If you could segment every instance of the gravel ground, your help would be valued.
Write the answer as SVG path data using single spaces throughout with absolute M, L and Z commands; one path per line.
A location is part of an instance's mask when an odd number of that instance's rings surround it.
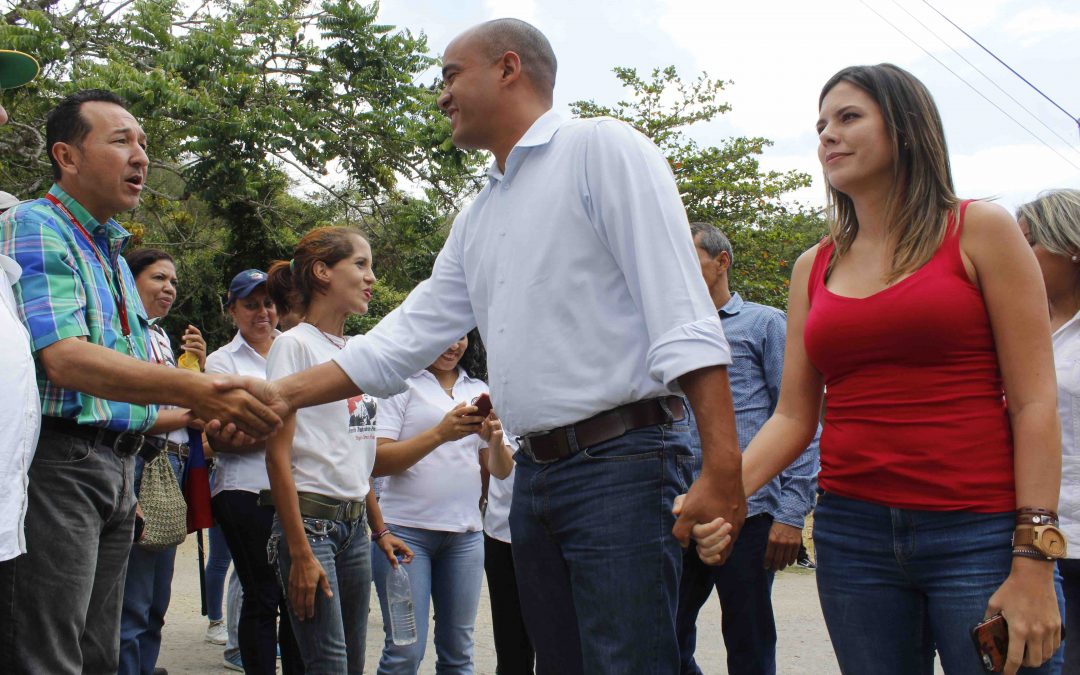
M 773 592 L 778 634 L 778 672 L 805 675 L 833 675 L 839 672 L 821 615 L 813 571 L 794 568 L 777 574 Z M 222 673 L 222 648 L 202 641 L 208 620 L 200 614 L 195 538 L 190 536 L 178 551 L 172 601 L 164 631 L 163 645 L 158 665 L 173 675 L 180 673 Z M 700 616 L 697 661 L 705 673 L 726 673 L 724 643 L 720 636 L 720 610 L 714 595 L 703 609 Z M 494 675 L 495 659 L 486 584 L 481 599 L 475 635 L 476 643 L 475 660 L 477 675 Z M 367 642 L 367 672 L 374 672 L 381 649 L 383 634 L 381 614 L 373 591 Z M 429 635 L 427 655 L 419 673 L 434 673 L 434 649 Z

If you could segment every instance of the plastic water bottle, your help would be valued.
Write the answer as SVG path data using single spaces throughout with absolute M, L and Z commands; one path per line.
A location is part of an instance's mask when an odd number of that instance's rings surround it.
M 395 568 L 391 568 L 386 577 L 386 585 L 391 627 L 392 642 L 396 645 L 403 646 L 415 643 L 417 638 L 413 599 L 409 577 L 398 556 L 399 565 Z

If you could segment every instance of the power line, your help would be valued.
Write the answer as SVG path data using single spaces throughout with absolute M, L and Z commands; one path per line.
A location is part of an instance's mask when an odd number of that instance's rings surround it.
M 1073 115 L 1018 72 L 1006 63 L 993 52 L 982 44 L 975 38 L 937 9 L 926 0 L 921 0 L 930 8 L 981 48 L 1002 65 L 1053 105 L 1062 112 L 1069 116 L 1070 120 L 1080 128 L 1080 117 Z
M 897 0 L 892 0 L 893 3 L 954 53 L 968 65 L 998 89 L 1002 93 L 1033 118 L 1057 138 L 1073 150 L 1080 153 L 1080 149 L 1050 126 L 1037 115 L 1009 93 L 992 78 L 969 60 L 959 51 L 905 7 Z
M 945 69 L 966 85 L 1000 112 L 1057 155 L 1064 161 L 1074 168 L 1080 171 L 1080 166 L 1067 157 L 1040 137 L 996 103 L 990 99 L 977 88 L 952 69 L 895 24 L 875 9 L 865 0 L 859 0 L 863 5 L 920 49 Z

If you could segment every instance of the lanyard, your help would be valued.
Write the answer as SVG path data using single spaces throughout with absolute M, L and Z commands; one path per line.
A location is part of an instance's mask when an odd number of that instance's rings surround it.
M 132 356 L 136 355 L 131 337 L 131 332 L 127 314 L 126 299 L 122 276 L 118 269 L 114 268 L 102 255 L 90 234 L 75 216 L 57 197 L 50 193 L 44 197 L 63 213 L 85 239 L 94 253 L 103 269 L 109 271 L 110 289 L 113 293 L 114 302 L 116 303 L 123 336 L 127 341 Z

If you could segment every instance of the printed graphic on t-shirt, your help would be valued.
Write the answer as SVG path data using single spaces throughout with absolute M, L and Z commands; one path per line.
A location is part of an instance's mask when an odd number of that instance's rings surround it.
M 377 403 L 376 399 L 365 393 L 347 400 L 349 412 L 349 432 L 359 440 L 375 439 Z

